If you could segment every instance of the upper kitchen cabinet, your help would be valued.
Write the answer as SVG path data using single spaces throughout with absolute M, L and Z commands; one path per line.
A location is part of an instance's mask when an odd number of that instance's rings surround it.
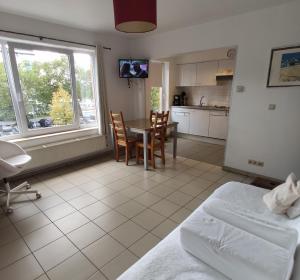
M 235 68 L 235 61 L 230 59 L 226 59 L 228 60 L 220 60 L 219 63 L 217 74 L 220 75 L 233 75 Z
M 211 61 L 209 62 L 205 62 L 197 63 L 196 83 L 197 83 L 198 86 L 215 86 L 216 84 L 216 76 L 218 69 L 218 61 Z
M 182 64 L 176 66 L 176 71 L 177 75 L 176 82 L 176 86 L 194 86 L 196 85 L 196 81 L 197 75 L 196 76 L 197 69 L 197 65 L 195 64 Z

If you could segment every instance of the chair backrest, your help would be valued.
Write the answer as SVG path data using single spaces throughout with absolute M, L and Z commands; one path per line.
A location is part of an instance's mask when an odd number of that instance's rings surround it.
M 127 142 L 127 136 L 126 129 L 122 112 L 118 113 L 113 113 L 111 110 L 110 112 L 111 120 L 113 128 L 115 141 L 117 142 L 117 143 L 121 141 L 123 142 Z
M 168 123 L 169 117 L 169 111 L 163 112 L 164 116 L 163 117 L 165 122 Z
M 165 136 L 166 132 L 167 122 L 165 118 L 164 117 L 164 112 L 160 113 L 155 113 L 154 122 L 152 128 L 151 135 L 152 133 L 151 141 L 151 145 L 154 145 L 156 139 L 160 139 L 158 140 L 161 141 L 161 144 L 164 144 L 165 140 Z

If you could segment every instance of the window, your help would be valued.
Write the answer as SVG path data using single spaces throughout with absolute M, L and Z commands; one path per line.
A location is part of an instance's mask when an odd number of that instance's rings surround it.
M 151 104 L 151 110 L 156 111 L 161 111 L 162 105 L 162 87 L 152 87 L 151 90 L 150 94 Z
M 94 85 L 94 73 L 93 68 L 94 52 L 73 50 L 10 42 L 1 42 L 0 77 L 0 137 L 18 134 L 22 136 L 38 135 L 70 130 L 78 129 L 82 127 L 97 127 L 97 112 L 95 100 Z

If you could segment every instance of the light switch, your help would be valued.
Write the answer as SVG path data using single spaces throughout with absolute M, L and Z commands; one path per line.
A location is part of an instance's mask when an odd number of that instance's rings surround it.
M 275 110 L 276 108 L 276 104 L 269 104 L 268 109 L 269 110 Z
M 239 92 L 240 93 L 245 91 L 245 87 L 241 85 L 237 85 L 236 88 L 236 92 Z

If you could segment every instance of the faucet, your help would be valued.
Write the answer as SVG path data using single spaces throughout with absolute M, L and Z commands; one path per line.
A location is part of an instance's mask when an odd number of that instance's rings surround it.
M 205 96 L 202 96 L 200 99 L 200 106 L 203 106 L 203 102 L 202 101 Z

